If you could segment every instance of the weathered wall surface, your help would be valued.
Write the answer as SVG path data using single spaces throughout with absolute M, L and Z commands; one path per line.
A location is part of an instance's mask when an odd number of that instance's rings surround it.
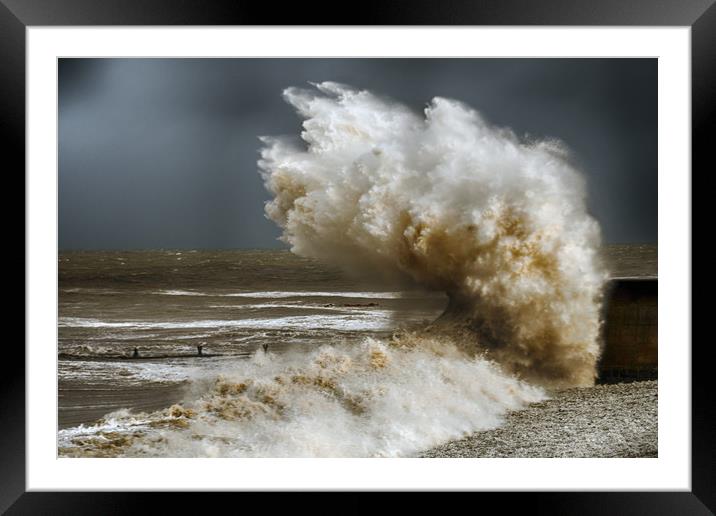
M 658 364 L 658 281 L 654 279 L 618 279 L 611 282 L 608 292 L 605 311 L 604 348 L 600 364 L 600 380 L 605 381 L 624 379 L 653 378 L 657 376 Z

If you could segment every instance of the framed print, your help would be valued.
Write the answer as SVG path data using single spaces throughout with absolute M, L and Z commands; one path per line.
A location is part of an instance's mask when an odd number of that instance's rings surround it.
M 136 3 L 2 2 L 3 117 L 8 147 L 25 179 L 25 348 L 7 345 L 7 374 L 3 375 L 3 508 L 13 513 L 101 511 L 119 502 L 129 511 L 140 499 L 123 491 L 524 491 L 552 510 L 703 513 L 713 510 L 714 448 L 709 437 L 713 412 L 705 385 L 705 350 L 691 341 L 691 173 L 703 162 L 713 110 L 715 9 L 710 2 L 589 6 L 557 1 L 538 11 L 528 3 L 365 6 L 349 26 L 332 19 L 320 25 L 292 6 L 275 14 L 255 5 Z M 114 491 L 80 496 L 66 491 Z

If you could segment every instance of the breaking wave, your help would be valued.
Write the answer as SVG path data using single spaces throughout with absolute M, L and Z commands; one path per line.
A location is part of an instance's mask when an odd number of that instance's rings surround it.
M 435 97 L 421 115 L 369 92 L 326 81 L 312 90 L 288 88 L 283 95 L 304 119 L 301 140 L 266 137 L 259 164 L 266 186 L 274 197 L 266 206 L 266 214 L 283 229 L 283 238 L 295 253 L 354 270 L 405 275 L 426 288 L 445 291 L 451 299 L 446 314 L 429 329 L 449 336 L 469 354 L 485 350 L 506 369 L 543 384 L 562 386 L 592 386 L 599 354 L 600 306 L 606 274 L 598 261 L 599 225 L 586 211 L 584 179 L 570 163 L 567 149 L 557 140 L 520 141 L 510 130 L 492 127 L 475 111 L 457 101 Z
M 194 379 L 193 386 L 200 393 L 193 399 L 160 411 L 138 414 L 123 410 L 109 414 L 95 424 L 60 430 L 58 438 L 61 455 L 68 456 L 272 457 L 395 457 L 413 454 L 437 443 L 475 431 L 499 426 L 505 413 L 544 398 L 544 391 L 503 374 L 496 364 L 482 359 L 468 359 L 457 349 L 429 339 L 406 337 L 386 342 L 368 338 L 358 345 L 324 346 L 305 354 L 276 355 L 258 351 L 252 359 L 234 364 L 221 375 Z

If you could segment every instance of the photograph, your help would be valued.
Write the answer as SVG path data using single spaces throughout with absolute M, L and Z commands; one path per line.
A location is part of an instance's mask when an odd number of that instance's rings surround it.
M 57 341 L 43 351 L 57 358 L 57 454 L 59 458 L 478 458 L 658 458 L 658 58 L 611 58 L 309 58 L 184 58 L 58 57 L 57 62 Z

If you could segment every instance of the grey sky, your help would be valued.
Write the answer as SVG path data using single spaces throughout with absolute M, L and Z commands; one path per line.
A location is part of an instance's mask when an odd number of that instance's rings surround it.
M 605 242 L 657 242 L 657 59 L 61 59 L 59 66 L 59 245 L 61 249 L 181 248 L 255 248 L 282 247 L 277 227 L 263 216 L 263 204 L 268 198 L 257 171 L 259 135 L 298 134 L 301 122 L 280 96 L 284 87 L 328 80 L 342 82 L 383 94 L 419 110 L 434 96 L 457 98 L 483 113 L 494 124 L 511 127 L 517 134 L 558 137 L 567 143 L 588 180 L 590 210 L 601 223 Z

